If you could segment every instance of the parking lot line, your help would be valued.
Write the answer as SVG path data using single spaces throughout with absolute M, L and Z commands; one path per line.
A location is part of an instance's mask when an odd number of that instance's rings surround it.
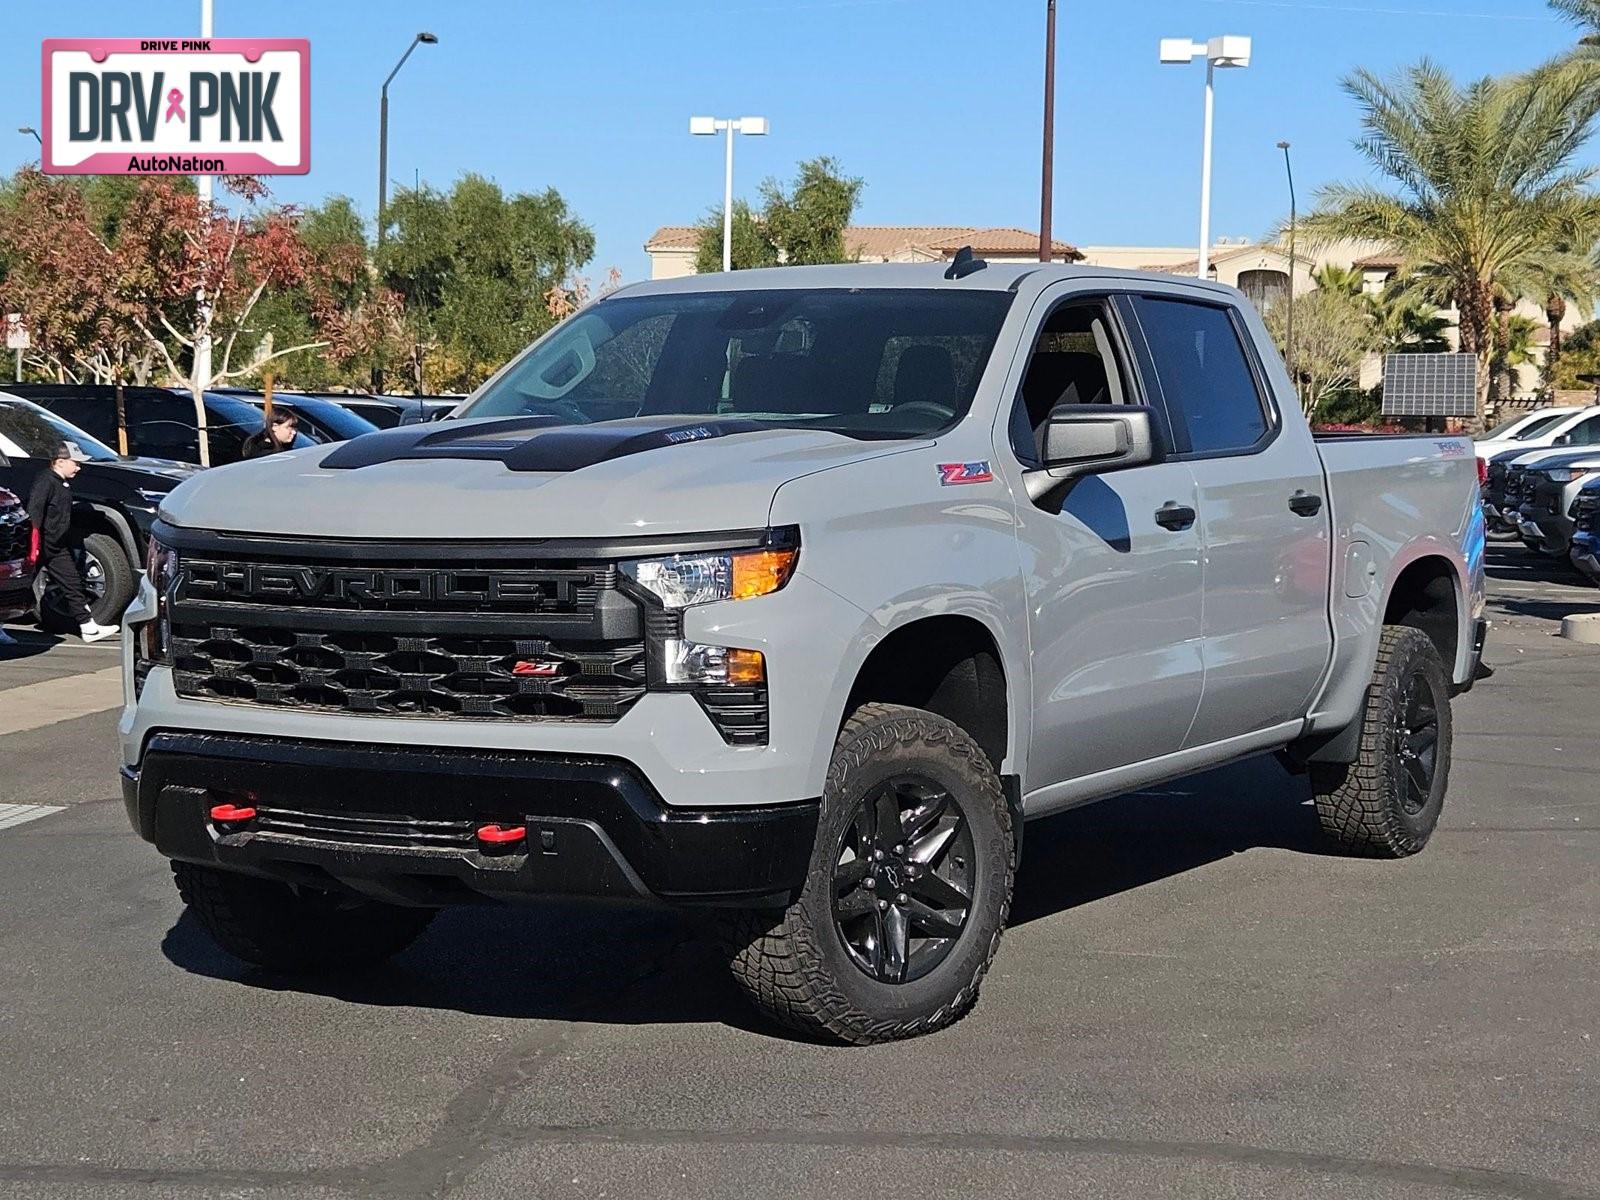
M 62 810 L 64 806 L 55 806 L 0 803 L 0 830 L 41 818 Z
M 122 702 L 122 668 L 118 666 L 95 671 L 42 681 L 0 691 L 0 735 L 23 732 L 120 706 Z

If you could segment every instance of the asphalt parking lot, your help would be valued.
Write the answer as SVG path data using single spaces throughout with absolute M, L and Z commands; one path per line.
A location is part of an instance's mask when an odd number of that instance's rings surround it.
M 795 1043 L 754 1023 L 709 955 L 672 918 L 567 909 L 448 911 L 418 944 L 376 974 L 331 985 L 272 976 L 227 959 L 183 916 L 165 864 L 128 831 L 116 787 L 111 710 L 0 734 L 0 802 L 63 807 L 0 832 L 0 1195 L 10 1198 L 189 1197 L 1135 1196 L 1600 1197 L 1600 750 L 1595 739 L 1600 652 L 1553 636 L 1561 614 L 1600 610 L 1600 593 L 1517 548 L 1492 550 L 1495 677 L 1458 702 L 1452 783 L 1440 830 L 1425 854 L 1399 864 L 1334 858 L 1317 840 L 1303 785 L 1263 758 L 1030 826 L 1013 921 L 975 1013 L 948 1032 L 911 1043 L 854 1051 Z M 0 660 L 0 678 L 40 684 L 113 665 L 104 647 L 37 647 L 28 657 Z

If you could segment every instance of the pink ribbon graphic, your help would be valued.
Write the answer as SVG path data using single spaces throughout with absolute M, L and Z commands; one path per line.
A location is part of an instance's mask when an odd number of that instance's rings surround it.
M 169 103 L 165 117 L 163 122 L 168 122 L 176 116 L 181 122 L 187 119 L 182 106 L 183 94 L 180 89 L 174 88 L 168 94 Z

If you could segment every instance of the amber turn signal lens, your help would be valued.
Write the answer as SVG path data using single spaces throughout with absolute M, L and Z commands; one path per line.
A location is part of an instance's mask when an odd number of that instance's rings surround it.
M 734 648 L 727 651 L 726 662 L 727 683 L 735 685 L 749 685 L 764 684 L 765 678 L 764 655 L 758 651 Z
M 798 553 L 794 548 L 735 553 L 732 557 L 732 599 L 759 597 L 779 590 L 787 583 L 793 572 Z

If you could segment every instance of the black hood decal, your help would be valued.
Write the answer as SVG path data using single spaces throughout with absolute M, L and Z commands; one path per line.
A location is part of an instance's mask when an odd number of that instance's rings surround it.
M 536 416 L 470 421 L 452 421 L 380 431 L 341 444 L 320 461 L 326 469 L 353 469 L 404 460 L 449 458 L 498 461 L 512 471 L 563 473 L 643 452 L 766 429 L 760 422 L 712 417 L 696 420 L 679 415 L 618 420 L 586 425 L 565 424 L 560 417 Z

